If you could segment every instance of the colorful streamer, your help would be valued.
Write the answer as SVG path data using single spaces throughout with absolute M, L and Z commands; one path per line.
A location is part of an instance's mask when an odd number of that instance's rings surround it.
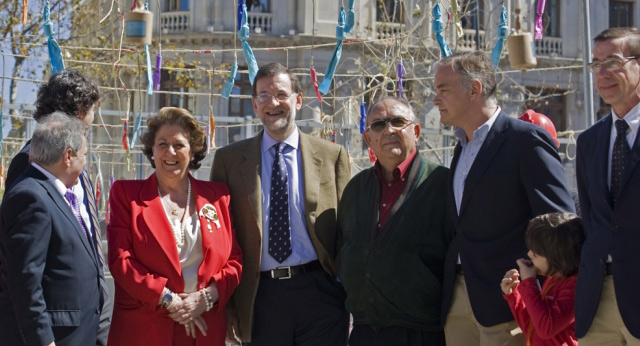
M 43 15 L 43 19 L 45 23 L 43 27 L 44 34 L 48 37 L 48 50 L 50 61 L 50 70 L 52 75 L 64 70 L 64 63 L 61 51 L 59 46 L 57 42 L 53 36 L 54 34 L 53 25 L 50 20 L 50 13 L 49 0 L 47 0 L 44 8 Z
M 538 0 L 537 11 L 534 30 L 534 39 L 541 40 L 543 37 L 544 30 L 542 17 L 544 13 L 545 9 L 546 0 Z
M 216 148 L 215 143 L 215 127 L 216 129 L 215 119 L 213 113 L 212 113 L 209 118 L 209 122 L 208 126 L 210 133 L 209 131 L 210 143 L 210 149 L 214 149 Z
M 26 24 L 28 19 L 28 0 L 23 0 L 23 5 L 22 20 L 22 24 Z
M 347 33 L 351 33 L 353 28 L 355 24 L 355 19 L 354 4 L 355 0 L 348 0 L 348 11 L 346 15 L 346 22 L 344 32 Z
M 316 96 L 319 102 L 322 103 L 322 96 L 320 92 L 319 91 L 319 87 L 317 81 L 317 74 L 315 69 L 313 65 L 312 65 L 310 69 L 310 73 L 311 81 L 313 85 L 315 90 Z
M 123 135 L 122 140 L 123 146 L 126 152 L 127 171 L 131 171 L 131 164 L 130 145 L 128 135 L 129 129 L 129 125 L 128 120 L 124 120 L 123 131 Z
M 459 17 L 457 0 L 451 0 L 451 7 L 453 14 L 454 25 L 456 30 L 456 34 L 458 38 L 462 38 L 463 36 L 463 31 L 460 19 Z
M 243 7 L 244 5 L 246 9 L 245 1 L 243 0 L 238 0 L 237 17 L 237 31 L 240 31 L 242 26 L 243 14 Z
M 440 6 L 440 2 L 438 2 L 434 8 L 432 12 L 434 18 L 432 23 L 433 31 L 436 35 L 436 38 L 441 50 L 441 57 L 446 57 L 452 55 L 452 51 L 451 51 L 442 34 L 444 28 L 444 24 L 442 20 L 442 14 Z
M 324 77 L 322 82 L 319 86 L 319 90 L 324 96 L 328 93 L 336 68 L 341 56 L 342 50 L 343 41 L 346 37 L 345 32 L 345 14 L 344 7 L 341 6 L 338 19 L 338 25 L 336 28 L 336 37 L 338 40 L 334 52 L 326 69 Z
M 507 16 L 506 9 L 504 5 L 502 6 L 500 17 L 500 25 L 498 26 L 498 30 L 497 35 L 498 39 L 491 54 L 492 62 L 493 66 L 496 67 L 498 66 L 504 45 L 505 40 L 509 34 L 509 30 L 507 24 Z
M 247 12 L 246 5 L 242 4 L 242 24 L 241 28 L 238 33 L 238 36 L 242 42 L 243 55 L 248 67 L 249 79 L 252 86 L 256 75 L 258 70 L 258 66 L 253 52 L 250 46 L 247 42 L 249 37 L 249 33 L 250 29 L 247 22 Z
M 140 114 L 138 114 L 134 122 L 134 129 L 131 141 L 131 146 L 135 146 L 135 144 L 139 135 L 139 131 L 141 126 L 142 119 L 142 115 Z
M 238 67 L 237 62 L 238 61 L 234 61 L 229 78 L 228 78 L 227 82 L 223 88 L 221 95 L 226 99 L 228 99 L 231 92 L 233 88 Z
M 360 105 L 360 133 L 362 134 L 365 132 L 366 128 L 365 129 L 366 117 L 366 105 L 364 101 L 362 101 Z
M 404 67 L 402 59 L 400 59 L 398 63 L 397 70 L 397 74 L 398 80 L 397 84 L 398 90 L 398 97 L 402 99 L 403 89 L 403 78 L 405 70 Z
M 153 95 L 153 75 L 149 50 L 148 45 L 144 45 L 144 51 L 146 56 L 147 72 L 147 83 L 148 81 L 147 90 L 147 94 L 149 95 Z
M 161 79 L 162 59 L 161 51 L 158 51 L 158 53 L 156 59 L 155 70 L 153 76 L 153 86 L 156 91 L 160 90 Z

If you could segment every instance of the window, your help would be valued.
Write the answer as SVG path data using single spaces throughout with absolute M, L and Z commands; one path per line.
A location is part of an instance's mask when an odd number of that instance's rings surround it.
M 376 17 L 376 21 L 383 22 L 404 23 L 404 14 L 403 7 L 400 1 L 392 0 L 377 0 Z
M 269 12 L 269 1 L 267 0 L 248 0 L 246 1 L 247 11 L 252 12 L 260 13 Z
M 547 0 L 544 14 L 543 15 L 543 22 L 544 36 L 557 37 L 561 37 L 560 28 L 560 0 Z
M 171 73 L 166 70 L 162 70 L 160 91 L 168 91 L 173 93 L 166 94 L 164 93 L 160 94 L 159 103 L 159 107 L 177 107 L 186 109 L 192 112 L 193 108 L 193 101 L 188 94 L 177 94 L 181 92 L 185 93 L 189 91 L 187 87 L 186 89 L 178 80 L 175 73 Z
M 165 0 L 165 2 L 164 11 L 168 12 L 181 11 L 189 11 L 189 0 Z
M 484 0 L 463 0 L 461 5 L 459 8 L 460 14 L 460 18 L 463 29 L 475 29 L 479 23 L 479 30 L 484 30 Z M 443 19 L 446 23 L 446 19 L 447 13 L 445 11 L 443 14 Z M 478 14 L 480 19 L 478 22 Z
M 625 1 L 618 1 L 610 0 L 609 3 L 609 27 L 629 27 L 633 26 L 633 2 Z

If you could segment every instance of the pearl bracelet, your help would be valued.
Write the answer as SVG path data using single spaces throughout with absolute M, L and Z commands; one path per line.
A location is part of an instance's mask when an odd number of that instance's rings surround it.
M 205 302 L 205 311 L 210 311 L 212 308 L 214 304 L 213 305 L 213 300 L 210 294 L 206 288 L 204 288 L 199 291 L 203 298 Z

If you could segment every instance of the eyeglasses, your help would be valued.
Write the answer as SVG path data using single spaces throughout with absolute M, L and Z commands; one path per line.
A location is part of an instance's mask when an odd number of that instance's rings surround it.
M 593 61 L 587 65 L 590 71 L 595 74 L 599 72 L 602 66 L 608 71 L 620 69 L 628 62 L 639 57 L 640 56 L 632 56 L 630 57 L 624 57 L 620 58 L 614 57 L 609 58 L 603 61 Z
M 288 94 L 284 92 L 280 92 L 275 95 L 272 95 L 268 93 L 262 93 L 254 97 L 257 101 L 258 103 L 265 104 L 271 102 L 274 97 L 278 102 L 283 102 L 287 100 L 291 95 L 296 94 L 292 92 Z
M 383 132 L 386 128 L 389 123 L 391 128 L 395 130 L 401 130 L 405 128 L 409 125 L 413 123 L 413 122 L 405 118 L 401 117 L 390 117 L 392 118 L 379 119 L 371 122 L 367 129 L 374 133 L 379 133 Z

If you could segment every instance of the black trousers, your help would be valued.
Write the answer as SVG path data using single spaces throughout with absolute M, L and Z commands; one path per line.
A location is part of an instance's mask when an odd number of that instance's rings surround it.
M 349 346 L 442 346 L 446 345 L 445 338 L 443 330 L 431 331 L 419 330 L 395 326 L 380 328 L 374 328 L 368 325 L 354 325 L 349 340 Z
M 344 306 L 345 294 L 343 286 L 321 269 L 313 271 L 287 280 L 279 280 L 261 278 L 255 302 L 252 342 L 242 344 L 246 346 L 343 346 L 347 344 L 349 321 L 349 316 Z

